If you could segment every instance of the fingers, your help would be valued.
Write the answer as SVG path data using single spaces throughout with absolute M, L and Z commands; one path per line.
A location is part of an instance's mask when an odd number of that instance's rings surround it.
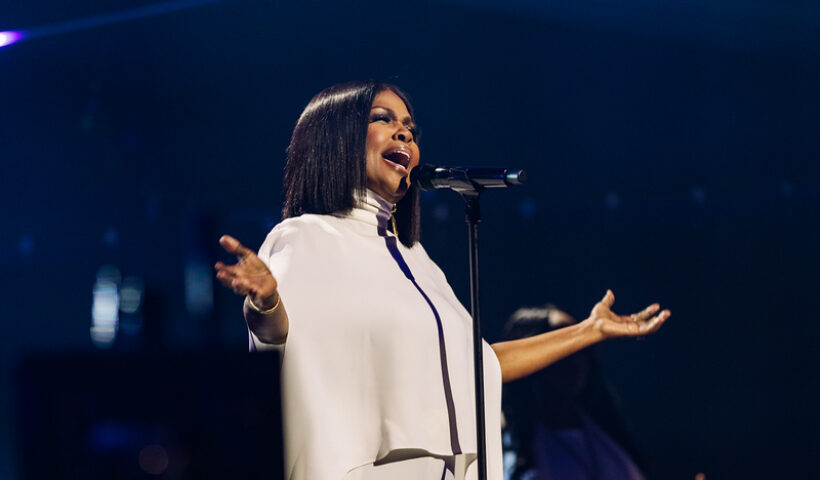
M 222 284 L 224 286 L 233 290 L 233 283 L 239 279 L 246 281 L 246 276 L 239 266 L 239 264 L 235 265 L 226 265 L 221 262 L 217 262 L 215 265 L 215 269 L 217 270 L 216 277 Z
M 256 256 L 253 252 L 247 249 L 230 237 L 225 236 L 219 241 L 230 252 L 240 255 L 238 264 L 228 265 L 220 261 L 215 263 L 216 277 L 222 285 L 241 295 L 260 295 L 267 296 L 276 291 L 278 284 L 263 261 Z
M 645 315 L 647 311 L 651 312 L 656 311 L 658 307 L 652 305 L 640 313 L 627 316 L 622 316 L 618 317 L 613 315 L 601 323 L 602 330 L 608 337 L 641 337 L 653 334 L 659 330 L 671 315 L 670 310 L 663 310 L 652 317 L 647 319 L 642 316 L 640 321 L 638 320 L 639 316 Z
M 659 330 L 666 320 L 671 316 L 671 312 L 668 310 L 664 310 L 658 314 L 647 321 L 639 325 L 638 331 L 639 335 L 645 335 L 652 334 Z
M 219 270 L 216 275 L 217 279 L 219 280 L 222 285 L 228 288 L 232 288 L 232 283 L 236 276 L 232 273 L 226 270 Z
M 228 270 L 219 270 L 216 276 L 222 285 L 230 289 L 235 293 L 239 295 L 248 295 L 254 293 L 254 289 L 248 281 L 238 277 Z
M 240 258 L 243 258 L 250 254 L 254 253 L 251 250 L 244 246 L 237 240 L 229 235 L 223 235 L 219 240 L 220 245 L 228 252 L 235 255 Z
M 614 293 L 609 289 L 608 289 L 605 294 L 602 300 L 601 299 L 601 303 L 605 305 L 606 307 L 611 308 L 614 303 L 615 299 Z
M 601 301 L 593 307 L 590 318 L 604 334 L 610 337 L 639 337 L 655 333 L 671 315 L 670 310 L 664 310 L 658 313 L 660 305 L 656 303 L 649 305 L 641 311 L 630 315 L 618 315 L 611 311 L 611 307 L 614 303 L 615 298 L 612 290 L 607 290 Z
M 640 312 L 631 315 L 627 317 L 629 321 L 635 322 L 637 323 L 644 322 L 648 319 L 660 309 L 660 305 L 656 303 L 651 305 L 650 305 Z

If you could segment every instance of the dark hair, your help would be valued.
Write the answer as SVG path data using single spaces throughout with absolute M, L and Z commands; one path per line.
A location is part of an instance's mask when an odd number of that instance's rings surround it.
M 318 93 L 305 108 L 295 126 L 287 153 L 287 160 L 284 177 L 285 197 L 282 218 L 289 218 L 307 213 L 322 214 L 348 213 L 356 204 L 356 198 L 363 198 L 367 188 L 366 159 L 366 140 L 370 111 L 375 96 L 381 91 L 391 90 L 403 100 L 411 116 L 415 114 L 406 94 L 394 85 L 372 81 L 359 81 L 334 85 Z M 411 185 L 408 191 L 396 207 L 395 215 L 399 240 L 407 247 L 413 246 L 419 239 L 419 197 L 417 189 Z
M 545 412 L 534 397 L 534 392 L 541 388 L 539 382 L 542 371 L 504 385 L 502 401 L 506 424 L 505 431 L 510 435 L 505 435 L 505 450 L 516 451 L 516 464 L 510 478 L 517 480 L 533 467 L 532 446 L 535 430 L 539 423 L 543 421 Z M 634 442 L 619 407 L 616 395 L 605 379 L 593 352 L 587 349 L 574 354 L 587 356 L 590 370 L 588 380 L 577 398 L 577 404 L 624 449 L 641 469 L 645 471 L 645 462 Z M 557 317 L 550 317 L 554 313 L 566 313 L 551 304 L 538 307 L 526 307 L 518 309 L 509 318 L 502 332 L 502 341 L 508 341 L 537 335 L 565 327 L 576 321 L 567 315 L 568 322 L 556 322 Z

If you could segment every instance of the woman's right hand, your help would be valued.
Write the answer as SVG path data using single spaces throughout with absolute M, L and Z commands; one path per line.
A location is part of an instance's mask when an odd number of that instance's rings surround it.
M 247 295 L 256 307 L 263 311 L 274 307 L 277 301 L 277 282 L 264 262 L 251 250 L 244 246 L 236 239 L 228 235 L 223 235 L 219 240 L 220 245 L 229 253 L 233 254 L 239 259 L 235 265 L 227 265 L 221 262 L 215 263 L 216 275 L 217 279 L 224 285 L 240 295 Z

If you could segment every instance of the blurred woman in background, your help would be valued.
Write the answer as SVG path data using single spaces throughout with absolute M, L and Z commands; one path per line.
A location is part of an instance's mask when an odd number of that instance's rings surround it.
M 572 354 L 536 373 L 505 385 L 503 401 L 504 417 L 506 421 L 504 438 L 505 448 L 505 477 L 509 480 L 580 480 L 585 479 L 640 480 L 644 478 L 639 465 L 640 458 L 627 430 L 613 393 L 605 381 L 591 349 L 585 349 Z M 504 340 L 514 340 L 548 333 L 577 324 L 576 320 L 565 312 L 549 304 L 542 307 L 521 308 L 512 314 L 504 328 L 502 336 Z

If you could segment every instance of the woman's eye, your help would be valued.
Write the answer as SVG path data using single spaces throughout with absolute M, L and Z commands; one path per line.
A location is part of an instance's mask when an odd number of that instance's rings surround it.
M 381 121 L 383 122 L 390 123 L 391 119 L 387 116 L 382 114 L 373 114 L 375 115 L 371 115 L 370 120 L 372 122 L 377 122 Z

